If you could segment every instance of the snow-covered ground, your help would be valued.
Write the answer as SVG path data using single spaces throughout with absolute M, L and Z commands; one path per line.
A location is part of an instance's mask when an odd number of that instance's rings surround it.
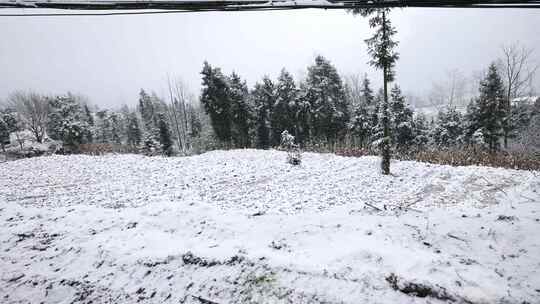
M 145 157 L 136 155 L 82 156 L 52 156 L 0 163 L 0 303 L 399 303 L 540 303 L 540 173 L 481 167 L 450 167 L 411 162 L 393 162 L 393 176 L 380 176 L 377 157 L 346 158 L 328 154 L 304 154 L 302 167 L 293 167 L 285 163 L 286 154 L 276 151 L 237 150 L 212 152 L 197 156 L 180 158 Z

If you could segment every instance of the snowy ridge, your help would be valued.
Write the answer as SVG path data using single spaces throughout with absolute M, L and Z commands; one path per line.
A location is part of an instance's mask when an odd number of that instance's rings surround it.
M 152 158 L 134 155 L 82 156 L 58 156 L 29 159 L 0 164 L 0 280 L 0 303 L 112 302 L 117 303 L 203 303 L 206 299 L 218 303 L 514 303 L 540 302 L 540 243 L 537 233 L 540 226 L 540 173 L 480 167 L 449 167 L 410 162 L 393 162 L 393 176 L 380 176 L 377 157 L 347 158 L 326 154 L 304 154 L 302 167 L 292 167 L 285 163 L 285 154 L 277 151 L 238 150 L 212 152 L 197 156 L 181 158 Z M 429 289 L 426 294 L 407 293 L 413 283 Z M 411 206 L 406 210 L 398 210 L 397 206 Z

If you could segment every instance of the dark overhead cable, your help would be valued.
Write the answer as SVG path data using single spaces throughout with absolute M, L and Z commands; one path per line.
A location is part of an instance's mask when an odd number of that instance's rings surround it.
M 330 0 L 326 1 L 292 0 L 281 0 L 269 1 L 265 0 L 207 1 L 150 1 L 146 0 L 138 1 L 106 1 L 92 0 L 88 1 L 42 0 L 0 0 L 0 9 L 5 8 L 49 9 L 79 11 L 66 13 L 40 13 L 0 14 L 0 17 L 17 16 L 101 16 L 124 15 L 165 14 L 191 12 L 224 11 L 254 11 L 277 10 L 310 9 L 344 9 L 394 7 L 402 8 L 406 7 L 429 8 L 540 8 L 540 0 L 530 1 L 502 0 L 473 1 L 457 0 L 358 0 Z

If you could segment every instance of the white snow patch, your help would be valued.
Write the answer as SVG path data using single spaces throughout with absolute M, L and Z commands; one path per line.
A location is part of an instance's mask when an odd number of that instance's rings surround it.
M 394 290 L 388 280 L 392 273 L 398 278 L 401 289 L 410 282 L 422 284 L 451 298 L 446 302 L 501 303 L 540 302 L 540 239 L 537 234 L 540 227 L 540 173 L 481 167 L 450 167 L 411 162 L 392 162 L 393 176 L 381 176 L 377 157 L 347 158 L 326 154 L 304 153 L 302 166 L 288 166 L 285 153 L 274 151 L 238 150 L 210 152 L 199 156 L 179 158 L 146 157 L 136 155 L 78 156 L 54 156 L 0 163 L 0 303 L 34 303 L 95 302 L 133 303 L 138 300 L 147 303 L 203 303 L 199 298 L 224 303 L 444 303 L 432 294 L 422 297 Z

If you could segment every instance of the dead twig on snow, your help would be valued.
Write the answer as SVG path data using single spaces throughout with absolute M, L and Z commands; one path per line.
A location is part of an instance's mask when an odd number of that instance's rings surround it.
M 199 296 L 191 295 L 191 297 L 199 301 L 200 303 L 205 304 L 220 304 L 220 303 L 210 300 L 204 298 Z
M 365 202 L 364 203 L 365 205 L 370 207 L 378 211 L 383 211 L 383 210 L 369 203 Z
M 487 186 L 491 186 L 498 190 L 502 192 L 507 196 L 509 195 L 500 187 L 492 183 L 483 176 L 479 176 L 483 179 L 488 183 Z
M 447 233 L 447 236 L 451 238 L 453 238 L 459 240 L 468 244 L 468 241 L 464 239 L 454 235 L 450 233 Z

